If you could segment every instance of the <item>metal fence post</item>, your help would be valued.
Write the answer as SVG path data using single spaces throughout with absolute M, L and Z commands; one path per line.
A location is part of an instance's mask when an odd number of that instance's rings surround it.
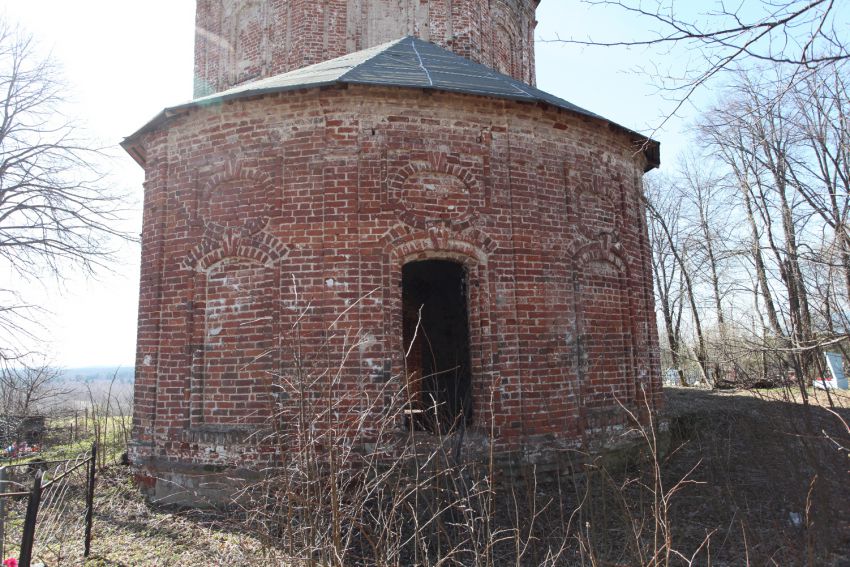
M 6 515 L 5 502 L 5 497 L 0 497 L 0 561 L 5 557 L 5 519 Z M 5 493 L 7 489 L 8 471 L 7 467 L 0 467 L 0 493 Z
M 42 482 L 43 472 L 37 472 L 29 498 L 23 530 L 18 563 L 19 567 L 30 567 L 32 556 L 32 550 L 34 542 L 37 515 L 40 504 L 42 492 Z
M 84 557 L 88 557 L 90 552 L 93 518 L 94 495 L 97 454 L 97 443 L 93 443 L 91 448 L 90 463 L 88 474 L 88 481 L 86 499 L 85 534 Z

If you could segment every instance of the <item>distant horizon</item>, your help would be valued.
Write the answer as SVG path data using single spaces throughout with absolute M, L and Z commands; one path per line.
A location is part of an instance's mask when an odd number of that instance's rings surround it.
M 126 366 L 96 366 L 65 368 L 57 368 L 56 374 L 58 379 L 65 382 L 71 382 L 92 383 L 101 382 L 124 383 L 134 382 L 136 374 L 135 367 L 131 365 Z
M 57 367 L 70 370 L 71 369 L 89 369 L 112 368 L 118 368 L 135 367 L 135 362 L 131 363 L 121 364 L 96 364 L 77 366 L 70 366 L 56 365 Z

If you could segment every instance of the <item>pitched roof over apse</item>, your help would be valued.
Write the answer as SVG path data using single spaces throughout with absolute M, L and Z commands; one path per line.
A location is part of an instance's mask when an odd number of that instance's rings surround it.
M 636 137 L 645 143 L 644 151 L 652 168 L 658 165 L 658 143 L 574 104 L 451 52 L 432 43 L 410 36 L 283 74 L 244 84 L 173 107 L 169 107 L 134 134 L 128 137 L 122 145 L 129 150 L 135 137 L 158 126 L 165 119 L 184 110 L 235 99 L 308 88 L 344 84 L 429 89 L 528 102 L 543 103 L 568 111 L 603 121 Z

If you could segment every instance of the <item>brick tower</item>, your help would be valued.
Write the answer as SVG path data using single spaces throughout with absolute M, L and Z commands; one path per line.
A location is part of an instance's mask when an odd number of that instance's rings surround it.
M 463 430 L 463 450 L 471 456 L 489 447 L 514 462 L 554 460 L 595 433 L 624 423 L 622 405 L 638 409 L 658 403 L 660 386 L 649 249 L 641 197 L 643 173 L 658 165 L 658 143 L 534 87 L 535 0 L 198 0 L 195 100 L 167 109 L 123 143 L 146 172 L 132 461 L 148 471 L 152 491 L 163 496 L 177 483 L 200 486 L 218 474 L 241 474 L 281 458 L 286 449 L 257 442 L 270 427 L 295 428 L 296 400 L 333 400 L 335 420 L 359 426 L 336 433 L 369 450 L 381 444 L 387 415 L 398 416 L 391 430 L 423 440 Z M 311 382 L 296 395 L 288 390 L 305 372 L 334 359 L 333 382 Z
M 372 47 L 406 36 L 412 36 L 432 42 L 457 54 L 529 84 L 535 85 L 533 37 L 537 0 L 326 0 L 319 2 L 312 0 L 199 0 L 197 8 L 195 60 L 195 97 L 224 90 L 239 84 L 283 73 Z

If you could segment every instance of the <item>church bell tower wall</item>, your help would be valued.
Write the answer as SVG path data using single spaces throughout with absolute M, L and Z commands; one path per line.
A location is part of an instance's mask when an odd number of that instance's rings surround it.
M 535 85 L 534 31 L 536 25 L 535 12 L 540 0 L 322 0 L 197 0 L 194 96 L 199 97 L 221 91 L 240 84 L 290 71 L 388 42 L 409 35 L 428 41 L 529 84 Z

